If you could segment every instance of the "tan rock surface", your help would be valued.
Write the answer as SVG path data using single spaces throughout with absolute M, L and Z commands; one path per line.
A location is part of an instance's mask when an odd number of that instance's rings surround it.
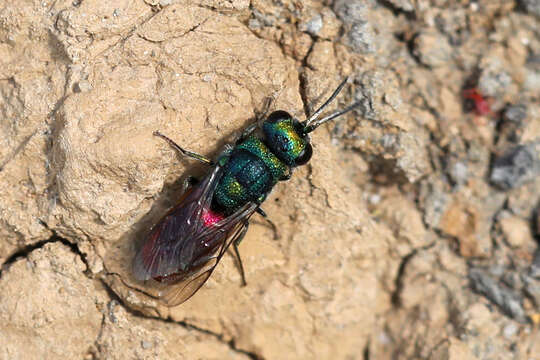
M 201 0 L 41 1 L 0 1 L 0 321 L 0 359 L 417 359 L 534 358 L 538 344 L 537 322 L 540 302 L 540 256 L 538 250 L 538 178 L 512 183 L 506 191 L 489 182 L 494 159 L 519 144 L 538 142 L 538 90 L 539 19 L 512 2 L 480 0 L 475 2 L 338 0 L 334 1 Z M 350 83 L 329 110 L 360 102 L 355 112 L 312 133 L 314 155 L 309 165 L 297 169 L 290 181 L 279 184 L 263 205 L 271 223 L 255 215 L 240 247 L 248 284 L 243 288 L 234 256 L 226 255 L 206 285 L 184 305 L 168 309 L 146 294 L 156 290 L 135 280 L 130 272 L 134 254 L 149 229 L 180 198 L 182 181 L 189 175 L 203 176 L 208 169 L 180 156 L 151 132 L 158 129 L 186 148 L 213 158 L 262 112 L 266 98 L 272 98 L 271 109 L 284 109 L 303 120 L 348 74 Z M 478 88 L 486 97 L 492 112 L 476 116 L 463 97 L 463 89 Z M 524 116 L 501 116 L 513 104 L 519 104 Z

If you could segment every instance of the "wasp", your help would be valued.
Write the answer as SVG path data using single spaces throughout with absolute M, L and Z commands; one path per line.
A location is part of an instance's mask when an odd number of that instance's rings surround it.
M 245 129 L 234 145 L 228 145 L 215 161 L 182 148 L 169 138 L 157 131 L 153 134 L 163 139 L 182 155 L 199 161 L 211 167 L 207 175 L 196 184 L 186 184 L 186 189 L 180 200 L 151 230 L 134 258 L 133 267 L 134 278 L 142 281 L 153 280 L 164 286 L 157 296 L 166 306 L 175 306 L 184 302 L 197 292 L 210 276 L 231 244 L 235 250 L 244 286 L 245 276 L 238 250 L 238 246 L 248 230 L 250 217 L 256 212 L 267 217 L 260 207 L 275 185 L 290 178 L 295 167 L 306 164 L 312 156 L 309 134 L 323 124 L 347 113 L 357 107 L 359 102 L 325 116 L 321 117 L 322 112 L 339 94 L 347 82 L 346 77 L 327 100 L 306 120 L 301 122 L 283 110 L 274 111 L 260 124 L 256 122 Z

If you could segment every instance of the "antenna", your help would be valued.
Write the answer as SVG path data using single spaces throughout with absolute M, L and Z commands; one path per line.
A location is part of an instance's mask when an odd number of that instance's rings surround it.
M 324 117 L 318 120 L 318 118 L 324 109 L 336 98 L 343 88 L 348 80 L 347 76 L 339 85 L 337 88 L 327 100 L 303 123 L 305 133 L 311 132 L 321 125 L 336 118 L 349 112 L 360 105 L 360 101 L 357 102 L 343 109 L 339 110 Z

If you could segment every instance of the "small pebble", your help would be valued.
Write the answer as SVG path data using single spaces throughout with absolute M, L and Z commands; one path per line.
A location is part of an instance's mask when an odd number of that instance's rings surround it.
M 540 155 L 537 150 L 537 143 L 529 143 L 531 144 L 517 146 L 500 156 L 496 157 L 494 161 L 490 178 L 491 182 L 502 189 L 506 190 L 517 187 L 539 175 L 540 175 Z
M 527 109 L 526 105 L 522 104 L 516 104 L 514 105 L 510 105 L 508 106 L 504 109 L 503 118 L 506 121 L 515 123 L 519 124 L 526 118 L 527 114 Z
M 540 17 L 540 1 L 538 0 L 520 0 L 518 1 L 522 9 L 526 12 L 537 16 Z
M 513 248 L 517 248 L 522 247 L 532 242 L 532 237 L 530 231 L 529 223 L 527 221 L 516 216 L 509 215 L 500 219 L 499 220 L 500 227 L 506 242 Z
M 492 68 L 489 67 L 483 70 L 478 81 L 478 87 L 481 93 L 486 96 L 493 97 L 498 97 L 505 93 L 507 88 L 512 84 L 512 78 L 507 72 L 495 66 Z
M 446 37 L 438 32 L 429 30 L 420 33 L 416 38 L 414 42 L 414 53 L 422 63 L 431 67 L 437 67 L 445 65 L 451 58 L 452 49 Z
M 320 14 L 318 14 L 312 18 L 306 23 L 300 24 L 299 29 L 308 33 L 314 36 L 317 36 L 323 26 L 323 22 L 322 18 Z
M 511 323 L 507 325 L 506 325 L 503 330 L 503 335 L 504 333 L 505 338 L 509 339 L 513 337 L 517 332 L 518 328 L 515 323 Z
M 525 312 L 523 308 L 522 301 L 523 301 L 519 293 L 503 285 L 498 281 L 492 278 L 481 269 L 471 268 L 468 276 L 473 290 L 489 299 L 493 303 L 500 307 L 501 310 L 509 316 L 521 322 L 525 322 Z
M 84 80 L 82 80 L 74 85 L 74 89 L 73 87 L 74 92 L 79 93 L 87 92 L 91 90 L 92 90 L 92 86 L 88 81 Z
M 451 166 L 449 170 L 449 174 L 454 182 L 457 184 L 463 184 L 466 182 L 468 174 L 468 167 L 466 163 L 459 161 L 455 162 Z

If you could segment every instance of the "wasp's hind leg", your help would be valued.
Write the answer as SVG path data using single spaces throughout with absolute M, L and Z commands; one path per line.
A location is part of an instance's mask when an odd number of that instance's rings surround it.
M 249 227 L 249 223 L 245 223 L 244 227 L 234 240 L 232 244 L 238 264 L 238 265 L 242 280 L 242 285 L 245 286 L 247 285 L 244 268 L 239 251 L 238 247 L 241 242 L 245 236 Z M 254 210 L 263 217 L 270 225 L 275 234 L 274 238 L 277 239 L 277 228 L 268 218 L 265 212 L 259 207 Z
M 241 231 L 241 232 L 233 242 L 233 247 L 238 264 L 239 269 L 242 280 L 242 286 L 246 286 L 247 284 L 245 276 L 245 273 L 238 247 L 241 241 L 242 241 L 246 234 L 248 229 L 248 224 L 246 224 Z
M 163 139 L 172 147 L 176 150 L 183 155 L 197 160 L 208 165 L 214 165 L 213 161 L 207 158 L 202 155 L 184 149 L 174 142 L 173 140 L 162 134 L 158 131 L 154 131 L 152 135 L 160 137 Z

